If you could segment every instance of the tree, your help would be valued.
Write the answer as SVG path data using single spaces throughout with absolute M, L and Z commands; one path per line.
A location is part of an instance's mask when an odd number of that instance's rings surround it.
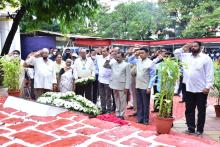
M 99 36 L 106 37 L 116 38 L 127 39 L 132 39 L 139 40 L 150 39 L 151 34 L 155 32 L 159 29 L 165 27 L 167 23 L 167 17 L 163 17 L 165 16 L 165 12 L 159 8 L 157 4 L 151 3 L 144 1 L 138 1 L 140 2 L 135 2 L 123 3 L 118 5 L 113 12 L 109 12 L 109 11 L 104 9 L 100 12 L 96 18 L 97 29 L 97 33 Z
M 213 17 L 213 14 L 215 17 L 218 10 L 217 10 L 220 5 L 220 2 L 217 0 L 168 0 L 164 1 L 160 3 L 162 7 L 167 10 L 170 14 L 170 26 L 171 28 L 175 28 L 179 33 L 180 31 L 180 37 L 201 37 L 213 35 L 210 33 L 208 28 L 210 27 L 214 27 L 218 26 L 218 22 L 219 22 L 217 18 Z
M 73 20 L 79 20 L 84 18 L 84 17 L 93 15 L 96 11 L 96 8 L 98 8 L 98 5 L 96 0 L 71 0 L 73 1 L 65 0 L 14 0 L 2 0 L 0 3 L 3 9 L 5 5 L 10 4 L 13 6 L 18 7 L 18 10 L 16 11 L 16 15 L 12 16 L 13 15 L 9 16 L 13 19 L 13 24 L 4 44 L 1 55 L 7 54 L 8 53 L 15 34 L 20 23 L 25 14 L 32 16 L 35 21 L 42 22 L 48 22 L 50 23 L 56 20 L 57 20 L 62 28 L 68 30 L 68 27 Z

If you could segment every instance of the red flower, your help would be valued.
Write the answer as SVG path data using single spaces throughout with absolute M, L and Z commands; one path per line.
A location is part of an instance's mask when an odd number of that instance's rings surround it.
M 105 115 L 100 115 L 96 117 L 97 119 L 101 120 L 115 123 L 121 125 L 127 125 L 130 123 L 126 122 L 128 121 L 122 120 L 111 114 L 103 114 Z

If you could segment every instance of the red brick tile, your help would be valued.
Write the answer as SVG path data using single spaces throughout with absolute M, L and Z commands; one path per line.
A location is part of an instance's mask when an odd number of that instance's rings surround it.
M 141 132 L 137 135 L 144 137 L 145 138 L 155 135 L 157 135 L 155 131 L 154 132 L 152 131 L 145 131 Z
M 8 118 L 10 119 L 6 119 L 1 122 L 4 122 L 10 124 L 15 124 L 21 122 L 25 121 L 24 120 L 20 118 Z
M 48 117 L 44 116 L 31 116 L 27 118 L 37 121 L 45 122 L 49 122 L 57 119 L 55 118 L 57 117 L 51 116 L 46 116 Z
M 28 114 L 24 112 L 19 111 L 21 112 L 17 112 L 12 115 L 21 116 L 26 116 Z
M 18 111 L 18 110 L 11 108 L 5 108 L 1 110 L 5 112 L 9 114 L 10 114 L 14 112 Z
M 108 140 L 115 141 L 119 139 L 129 135 L 139 130 L 137 129 L 132 127 L 126 126 L 122 126 L 124 127 L 119 127 L 117 128 L 104 133 L 99 134 L 98 137 L 101 138 Z
M 85 125 L 81 124 L 77 123 L 77 124 L 70 126 L 66 127 L 66 129 L 70 130 L 77 129 L 84 126 Z
M 3 119 L 7 118 L 8 117 L 10 116 L 0 113 L 0 120 Z
M 28 147 L 21 144 L 15 143 L 7 146 L 8 147 Z
M 24 141 L 25 142 L 32 143 L 30 144 L 40 145 L 47 142 L 52 141 L 55 139 L 57 139 L 52 136 L 51 136 L 44 134 L 43 133 L 32 130 L 27 130 L 25 131 L 16 133 L 12 135 L 14 137 Z
M 89 117 L 88 116 L 80 115 L 75 116 L 77 117 L 73 117 L 73 120 L 77 121 L 86 120 L 84 119 L 89 119 Z
M 1 136 L 0 137 L 0 145 L 4 145 L 2 144 L 9 142 L 11 140 L 5 137 Z
M 95 134 L 102 131 L 102 129 L 98 128 L 81 128 L 83 129 L 79 129 L 75 132 L 78 133 L 86 135 L 90 135 Z
M 131 138 L 127 140 L 120 143 L 122 144 L 134 147 L 147 146 L 149 146 L 151 143 L 141 140 L 137 138 Z
M 7 97 L 0 97 L 0 103 L 4 103 L 6 101 Z
M 71 118 L 75 116 L 79 116 L 77 114 L 71 111 L 66 111 L 68 112 L 64 112 L 57 115 L 58 116 L 64 118 Z
M 60 119 L 49 123 L 43 124 L 38 126 L 37 129 L 44 131 L 49 131 L 54 130 L 65 125 L 71 124 L 72 122 L 72 121 L 64 119 Z
M 17 131 L 19 131 L 25 128 L 32 126 L 36 124 L 35 122 L 28 121 L 20 123 L 18 123 L 20 124 L 8 126 L 8 128 L 13 129 Z
M 73 146 L 78 145 L 84 142 L 89 139 L 89 137 L 80 135 L 72 137 L 61 139 L 63 140 L 59 140 L 46 145 L 43 147 L 62 147 Z
M 51 133 L 58 135 L 59 136 L 66 136 L 70 134 L 69 132 L 62 130 L 57 130 Z
M 111 129 L 119 125 L 110 122 L 104 121 L 94 118 L 92 119 L 88 119 L 84 121 L 83 122 L 83 123 L 96 127 L 103 129 Z
M 116 147 L 116 146 L 102 141 L 96 141 L 98 142 L 94 142 L 87 146 L 90 147 Z
M 11 132 L 9 131 L 4 129 L 0 129 L 0 134 L 3 134 Z

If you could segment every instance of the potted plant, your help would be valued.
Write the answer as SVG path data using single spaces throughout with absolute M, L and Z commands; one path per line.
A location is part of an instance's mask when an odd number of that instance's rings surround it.
M 20 60 L 17 58 L 12 58 L 8 56 L 5 56 L 0 59 L 1 69 L 3 72 L 3 87 L 8 88 L 8 94 L 14 96 L 20 96 L 20 92 L 19 88 L 20 82 L 21 69 Z
M 164 59 L 164 61 L 160 63 L 160 68 L 158 69 L 158 73 L 160 77 L 161 80 L 160 85 L 160 93 L 156 94 L 159 98 L 159 113 L 156 118 L 156 125 L 157 133 L 162 134 L 167 134 L 169 133 L 173 123 L 174 119 L 172 115 L 172 108 L 173 102 L 174 90 L 175 84 L 178 79 L 180 76 L 180 67 L 178 61 L 174 60 L 171 58 L 166 58 L 168 59 Z
M 214 62 L 214 83 L 213 87 L 217 90 L 217 105 L 214 105 L 215 110 L 216 114 L 216 117 L 220 117 L 220 63 Z

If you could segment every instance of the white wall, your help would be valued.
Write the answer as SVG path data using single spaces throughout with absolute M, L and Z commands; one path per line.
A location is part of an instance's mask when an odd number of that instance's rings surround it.
M 11 19 L 1 18 L 0 16 L 0 48 L 1 46 L 0 51 L 1 52 L 6 39 L 9 32 L 11 28 L 11 26 L 13 22 L 13 20 Z M 19 50 L 19 51 L 21 50 L 20 39 L 20 30 L 18 27 L 18 29 L 13 40 L 10 50 L 10 52 L 14 50 Z

